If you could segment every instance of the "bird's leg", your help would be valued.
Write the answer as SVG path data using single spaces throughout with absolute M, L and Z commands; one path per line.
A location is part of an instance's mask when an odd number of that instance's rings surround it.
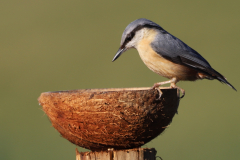
M 173 82 L 174 83 L 171 83 L 170 87 L 173 88 L 175 88 L 181 91 L 182 92 L 182 96 L 179 98 L 183 98 L 185 95 L 185 90 L 175 85 L 177 84 Z
M 175 83 L 177 82 L 176 78 L 172 78 L 172 79 L 167 81 L 155 83 L 152 88 L 153 89 L 157 89 L 159 93 L 159 98 L 157 99 L 160 99 L 163 93 L 162 92 L 159 88 L 159 86 L 164 85 L 162 84 Z

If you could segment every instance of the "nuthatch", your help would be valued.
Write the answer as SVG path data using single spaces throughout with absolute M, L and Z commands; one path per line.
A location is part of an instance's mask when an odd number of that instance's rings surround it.
M 175 85 L 177 82 L 183 80 L 194 81 L 200 79 L 207 79 L 211 80 L 216 79 L 221 82 L 226 84 L 236 91 L 236 89 L 227 81 L 225 77 L 211 67 L 209 63 L 196 51 L 180 40 L 169 33 L 157 24 L 149 20 L 141 18 L 134 21 L 129 24 L 124 31 L 122 35 L 121 41 L 121 45 L 119 49 L 114 57 L 112 61 L 114 61 L 124 52 L 131 48 L 137 49 L 142 60 L 149 69 L 158 74 L 171 80 L 161 82 L 153 84 L 155 85 L 152 87 L 158 89 L 161 95 L 161 92 L 158 87 L 164 84 L 171 83 L 170 87 L 179 89 L 182 93 L 182 98 L 185 94 L 185 90 Z

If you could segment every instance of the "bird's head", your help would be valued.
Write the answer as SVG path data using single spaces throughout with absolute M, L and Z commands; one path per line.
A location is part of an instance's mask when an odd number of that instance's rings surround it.
M 147 33 L 148 31 L 149 30 L 155 28 L 153 29 L 158 29 L 162 30 L 162 28 L 157 24 L 149 20 L 142 18 L 140 19 L 138 19 L 130 23 L 125 29 L 122 35 L 120 46 L 119 50 L 117 52 L 114 57 L 112 61 L 114 61 L 124 52 L 131 48 L 136 48 L 137 44 L 140 42 Z

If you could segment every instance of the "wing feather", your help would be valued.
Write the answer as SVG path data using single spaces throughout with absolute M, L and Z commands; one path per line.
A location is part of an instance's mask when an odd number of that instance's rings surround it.
M 158 34 L 154 41 L 151 44 L 152 47 L 154 51 L 155 51 L 161 56 L 175 63 L 180 64 L 200 70 L 203 72 L 207 72 L 211 70 L 212 70 L 212 68 L 208 62 L 197 52 L 183 42 L 179 39 L 168 33 L 163 34 L 161 33 L 159 34 Z

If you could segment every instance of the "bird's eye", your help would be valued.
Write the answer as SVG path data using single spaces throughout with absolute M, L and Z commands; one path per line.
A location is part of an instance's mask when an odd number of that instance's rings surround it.
M 133 33 L 131 33 L 127 35 L 126 39 L 127 41 L 131 41 L 135 34 Z

